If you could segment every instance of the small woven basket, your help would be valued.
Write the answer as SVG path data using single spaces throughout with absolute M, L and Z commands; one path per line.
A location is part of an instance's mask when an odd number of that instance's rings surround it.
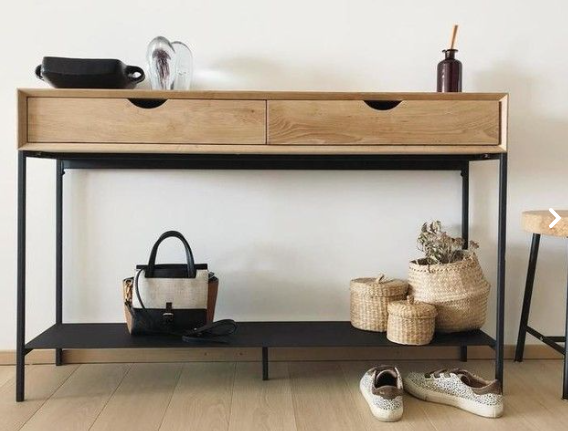
M 433 305 L 419 302 L 415 302 L 413 297 L 409 295 L 405 301 L 401 301 L 391 302 L 388 306 L 388 316 L 387 339 L 395 343 L 407 345 L 425 345 L 430 343 L 433 337 L 435 329 L 436 309 Z
M 474 253 L 469 253 L 463 260 L 448 264 L 439 264 L 429 265 L 423 260 L 412 261 L 409 266 L 409 275 L 410 293 L 416 300 L 435 305 L 438 312 L 436 320 L 436 330 L 440 332 L 456 332 L 477 329 L 481 328 L 485 322 L 487 305 L 490 288 L 489 284 L 485 278 L 476 256 Z
M 376 278 L 359 278 L 352 280 L 350 284 L 351 310 L 351 322 L 353 326 L 359 329 L 377 332 L 385 332 L 387 329 L 388 311 L 388 304 L 393 301 L 401 300 L 405 298 L 408 290 L 408 283 L 402 280 L 390 279 L 386 278 L 383 273 Z

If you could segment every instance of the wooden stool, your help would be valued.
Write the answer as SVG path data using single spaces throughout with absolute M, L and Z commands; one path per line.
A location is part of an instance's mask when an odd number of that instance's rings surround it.
M 568 344 L 566 340 L 568 336 L 568 298 L 567 300 L 565 336 L 547 336 L 543 335 L 528 325 L 528 321 L 534 282 L 536 266 L 541 235 L 545 235 L 561 237 L 568 237 L 568 210 L 562 211 L 556 211 L 561 218 L 551 229 L 549 226 L 555 219 L 550 211 L 544 210 L 542 211 L 531 211 L 523 212 L 522 217 L 522 226 L 524 230 L 532 233 L 532 240 L 521 317 L 517 343 L 515 357 L 515 361 L 521 362 L 523 358 L 526 335 L 527 332 L 559 352 L 564 355 L 563 399 L 568 399 Z M 564 347 L 560 346 L 558 342 L 564 342 Z

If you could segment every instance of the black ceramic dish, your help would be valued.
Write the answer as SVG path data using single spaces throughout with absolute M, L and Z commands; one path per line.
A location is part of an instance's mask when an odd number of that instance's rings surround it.
M 98 88 L 115 89 L 132 88 L 138 83 L 145 79 L 144 71 L 140 67 L 134 66 L 128 66 L 119 60 L 115 59 L 88 59 L 53 57 L 44 57 L 41 65 L 37 66 L 35 70 L 36 76 L 56 88 Z

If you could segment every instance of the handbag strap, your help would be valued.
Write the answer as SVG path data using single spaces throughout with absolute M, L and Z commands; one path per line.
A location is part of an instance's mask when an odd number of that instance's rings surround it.
M 237 329 L 237 325 L 235 321 L 231 319 L 224 319 L 215 322 L 209 323 L 198 328 L 191 330 L 185 331 L 182 337 L 183 342 L 209 342 L 228 343 L 226 337 L 235 333 Z
M 160 245 L 165 239 L 170 238 L 175 238 L 179 239 L 182 243 L 184 247 L 186 256 L 187 270 L 187 278 L 196 278 L 196 271 L 195 264 L 193 256 L 192 251 L 186 239 L 180 232 L 176 231 L 167 231 L 161 235 L 152 248 L 149 259 L 148 265 L 145 271 L 145 275 L 148 279 L 154 277 L 155 264 L 156 260 L 157 252 Z
M 134 279 L 134 292 L 140 304 L 144 318 L 147 321 L 148 327 L 150 330 L 155 327 L 155 323 L 152 317 L 146 308 L 142 300 L 139 290 L 139 285 L 138 281 L 142 270 L 136 272 Z

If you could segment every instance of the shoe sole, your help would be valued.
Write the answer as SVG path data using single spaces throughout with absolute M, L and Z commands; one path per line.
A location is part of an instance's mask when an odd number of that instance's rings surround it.
M 360 385 L 359 388 L 361 393 L 365 399 L 374 417 L 381 421 L 386 422 L 394 422 L 400 420 L 402 416 L 403 412 L 403 407 L 398 408 L 394 410 L 388 410 L 379 408 L 374 405 L 370 396 L 366 390 Z
M 409 393 L 415 397 L 425 401 L 452 406 L 486 418 L 497 418 L 503 415 L 503 405 L 487 405 L 478 403 L 474 401 L 426 389 L 419 386 L 412 382 L 411 380 L 405 379 L 404 382 L 404 389 Z

